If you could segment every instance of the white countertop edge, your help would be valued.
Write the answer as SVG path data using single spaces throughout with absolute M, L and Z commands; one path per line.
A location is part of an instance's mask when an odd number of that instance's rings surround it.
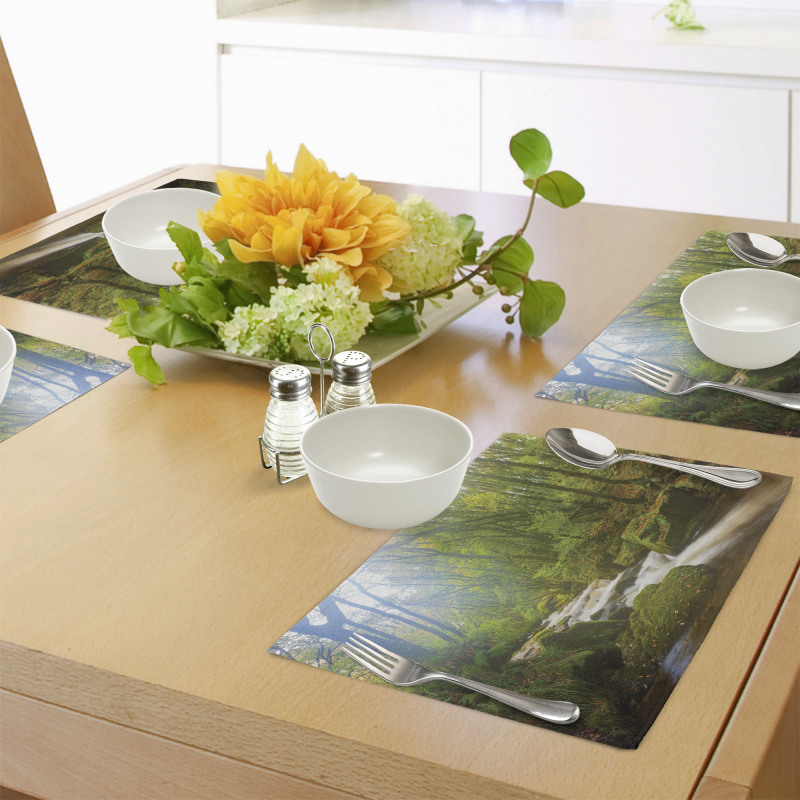
M 253 25 L 245 21 L 222 20 L 217 23 L 218 43 L 224 47 L 243 46 L 286 50 L 290 49 L 345 54 L 368 54 L 384 56 L 400 56 L 475 62 L 480 61 L 510 64 L 545 64 L 748 76 L 794 80 L 800 90 L 800 52 L 778 50 L 719 47 L 677 51 L 671 45 L 612 42 L 571 41 L 529 38 L 499 41 L 493 38 L 471 35 L 449 39 L 434 33 L 392 32 L 373 31 L 366 38 L 363 29 L 337 27 L 335 40 L 328 29 L 310 27 L 301 30 L 294 24 Z

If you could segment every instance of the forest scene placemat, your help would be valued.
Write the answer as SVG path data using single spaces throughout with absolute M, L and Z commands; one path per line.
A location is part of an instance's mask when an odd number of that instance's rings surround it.
M 791 478 L 767 473 L 753 489 L 729 489 L 696 477 L 641 462 L 625 461 L 603 471 L 583 470 L 567 464 L 550 451 L 543 438 L 505 433 L 471 464 L 459 495 L 447 510 L 430 522 L 399 532 L 270 648 L 271 653 L 359 680 L 390 686 L 352 660 L 340 647 L 354 631 L 399 654 L 433 668 L 533 696 L 572 701 L 582 709 L 579 722 L 565 727 L 542 722 L 481 695 L 439 681 L 397 691 L 411 692 L 537 726 L 623 748 L 637 747 L 702 643 L 715 618 L 790 488 Z
M 17 344 L 17 352 L 11 377 L 6 395 L 0 406 L 0 438 L 1 442 L 127 369 L 130 365 L 78 349 L 22 333 L 11 331 Z
M 707 231 L 688 249 L 630 306 L 541 390 L 538 396 L 559 401 L 619 411 L 790 436 L 800 436 L 800 413 L 721 390 L 704 389 L 679 397 L 668 396 L 648 387 L 626 374 L 626 368 L 636 356 L 696 378 L 783 392 L 800 392 L 800 353 L 786 363 L 768 369 L 748 370 L 726 367 L 704 356 L 693 343 L 681 311 L 679 299 L 683 289 L 695 279 L 719 270 L 748 267 L 727 248 L 725 231 Z M 800 241 L 774 236 L 791 252 L 800 251 Z M 790 263 L 784 271 L 797 273 Z
M 102 213 L 71 228 L 0 260 L 0 294 L 11 297 L 102 318 L 109 318 L 120 312 L 114 298 L 122 297 L 134 299 L 141 305 L 152 305 L 158 302 L 158 286 L 134 279 L 118 265 L 102 231 Z M 158 188 L 177 187 L 199 188 L 216 192 L 216 184 L 200 181 L 177 180 Z M 175 261 L 181 259 L 177 249 Z

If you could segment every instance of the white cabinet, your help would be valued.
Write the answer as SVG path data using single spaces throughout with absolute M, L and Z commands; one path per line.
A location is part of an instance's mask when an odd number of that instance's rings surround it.
M 555 152 L 553 166 L 571 173 L 587 187 L 587 201 L 779 221 L 800 220 L 800 11 L 795 0 L 780 0 L 780 10 L 749 0 L 750 7 L 731 8 L 722 0 L 709 0 L 700 11 L 705 31 L 675 31 L 640 0 L 621 2 L 512 3 L 493 0 L 295 0 L 219 19 L 218 40 L 222 49 L 222 155 L 226 162 L 247 166 L 262 165 L 266 151 L 273 148 L 282 168 L 289 168 L 301 140 L 338 171 L 354 171 L 363 179 L 506 192 L 525 192 L 507 148 L 511 134 L 526 127 L 540 128 L 551 138 Z
M 299 144 L 304 143 L 314 155 L 324 160 L 329 168 L 342 174 L 354 173 L 361 179 L 478 190 L 480 186 L 480 75 L 476 70 L 433 68 L 384 63 L 367 57 L 329 58 L 310 52 L 279 53 L 266 50 L 241 49 L 221 56 L 221 154 L 223 163 L 241 167 L 262 167 L 269 150 L 282 171 L 291 171 Z
M 789 116 L 788 91 L 778 89 L 656 81 L 491 72 L 483 75 L 482 189 L 500 192 L 527 192 L 507 151 L 508 138 L 516 131 L 527 127 L 539 128 L 550 138 L 554 152 L 552 168 L 565 170 L 584 184 L 588 202 L 777 220 L 788 220 L 789 174 Z M 798 189 L 797 163 L 794 167 L 795 193 Z

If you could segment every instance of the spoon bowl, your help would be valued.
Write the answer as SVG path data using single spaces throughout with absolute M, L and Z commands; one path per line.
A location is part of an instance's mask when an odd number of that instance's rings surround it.
M 666 467 L 695 475 L 732 488 L 749 488 L 759 483 L 762 477 L 760 473 L 750 469 L 712 465 L 691 464 L 653 456 L 626 452 L 620 453 L 609 439 L 597 433 L 577 428 L 553 428 L 546 433 L 545 440 L 554 453 L 569 463 L 579 467 L 597 470 L 603 469 L 624 460 L 634 460 Z
M 789 255 L 783 245 L 773 238 L 761 234 L 742 232 L 735 232 L 728 235 L 726 241 L 729 248 L 736 256 L 748 263 L 763 267 L 775 267 L 791 260 L 800 260 L 800 254 Z

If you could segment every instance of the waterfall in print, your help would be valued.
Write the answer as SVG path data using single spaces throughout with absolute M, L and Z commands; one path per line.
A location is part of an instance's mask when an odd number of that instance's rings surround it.
M 674 555 L 651 552 L 636 564 L 623 570 L 611 580 L 596 579 L 563 608 L 554 612 L 544 620 L 543 627 L 548 630 L 569 627 L 579 622 L 607 620 L 624 608 L 631 608 L 634 600 L 645 586 L 660 583 L 672 569 L 679 566 L 704 564 L 712 567 L 725 560 L 726 556 L 746 539 L 755 521 L 767 513 L 774 513 L 775 506 L 782 498 L 785 489 L 780 485 L 767 480 L 751 490 L 732 490 L 727 500 L 738 501 L 742 491 L 748 492 L 747 502 L 725 502 L 718 517 L 695 535 L 682 551 Z

